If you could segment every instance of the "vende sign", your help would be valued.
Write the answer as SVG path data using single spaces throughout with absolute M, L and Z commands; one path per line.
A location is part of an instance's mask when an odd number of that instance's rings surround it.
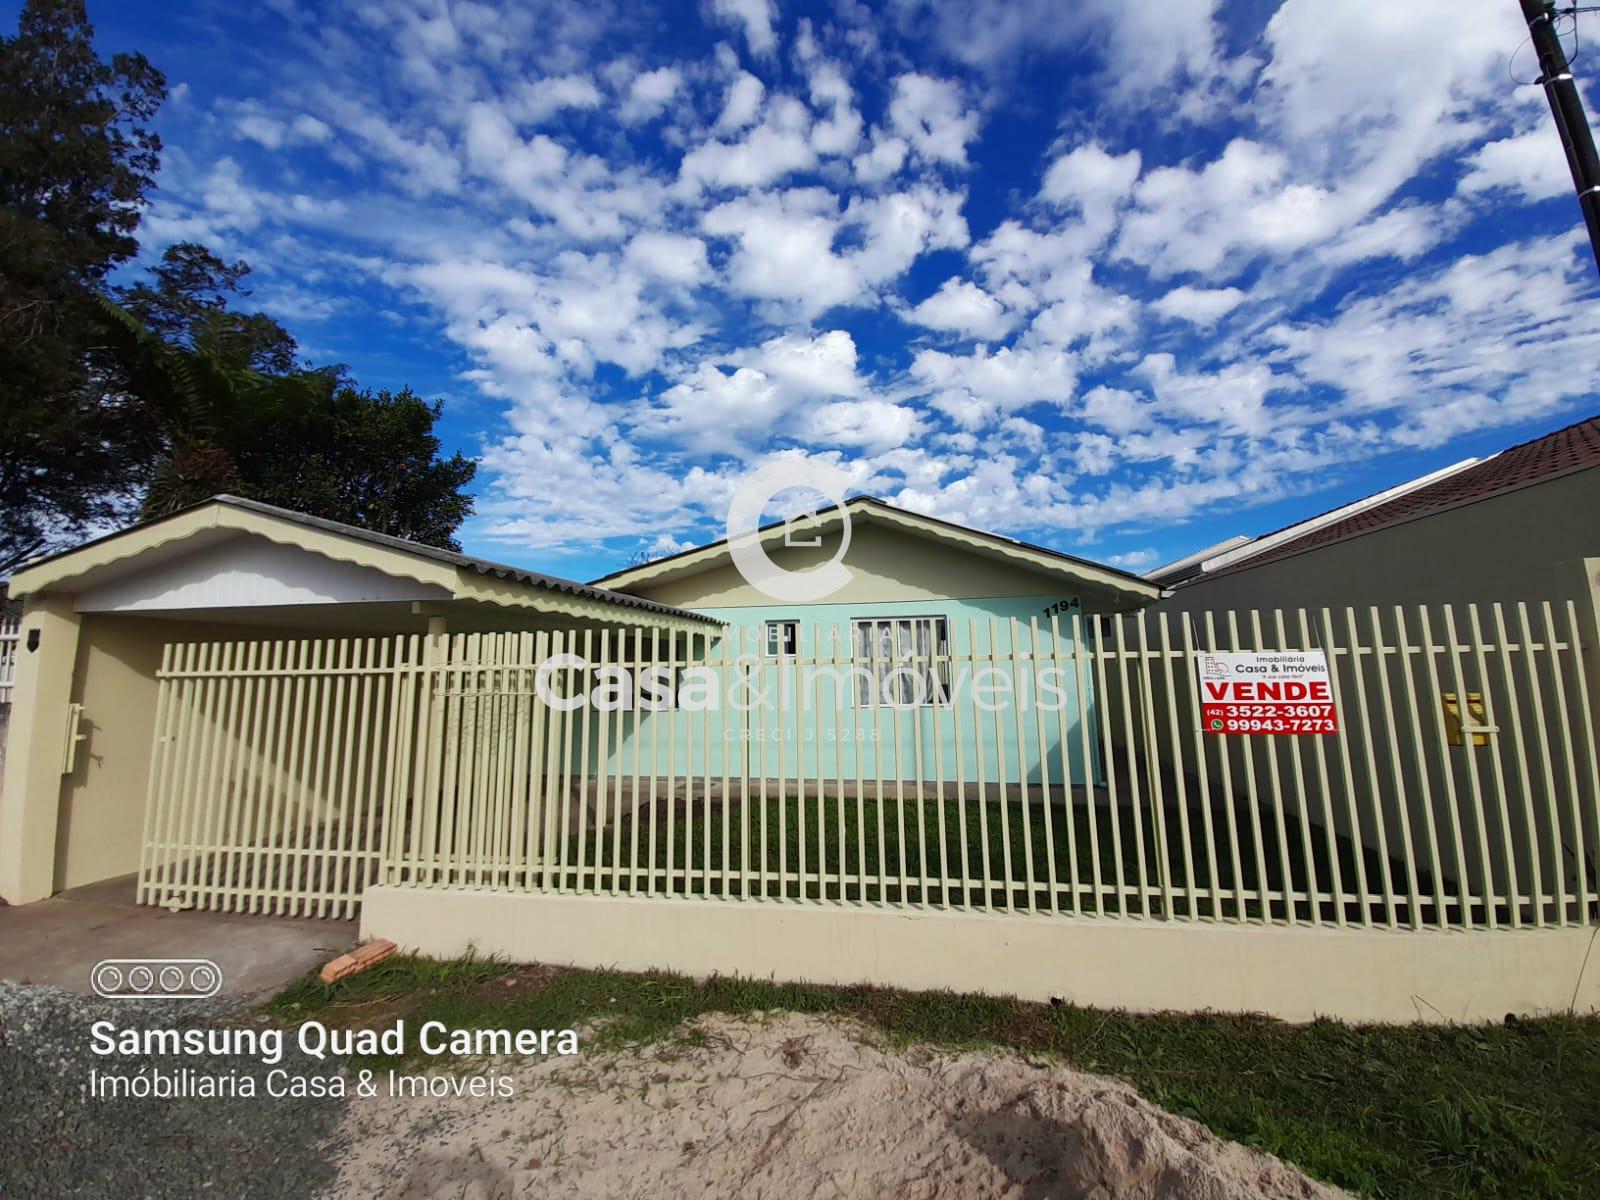
M 1331 734 L 1339 732 L 1326 655 L 1318 649 L 1255 652 L 1205 652 L 1198 655 L 1197 666 L 1202 702 L 1202 725 L 1207 732 L 1222 734 Z

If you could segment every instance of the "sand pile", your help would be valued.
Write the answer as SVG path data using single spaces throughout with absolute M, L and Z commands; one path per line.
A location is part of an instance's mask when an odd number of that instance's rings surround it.
M 1153 1107 L 1121 1082 L 997 1054 L 904 1052 L 876 1045 L 871 1031 L 843 1022 L 784 1014 L 756 1020 L 709 1018 L 695 1026 L 697 1045 L 675 1042 L 619 1053 L 544 1062 L 516 1074 L 516 1095 L 510 1099 L 358 1100 L 346 1116 L 337 1197 L 400 1197 L 435 1200 L 510 1200 L 514 1197 L 639 1197 L 888 1198 L 949 1197 L 1084 1200 L 1271 1200 L 1338 1196 L 1270 1156 L 1218 1139 L 1196 1123 Z

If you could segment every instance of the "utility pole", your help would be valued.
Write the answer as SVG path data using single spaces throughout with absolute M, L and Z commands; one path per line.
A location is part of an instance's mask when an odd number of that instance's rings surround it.
M 1569 165 L 1597 264 L 1600 265 L 1600 161 L 1576 85 L 1554 24 L 1556 13 L 1554 0 L 1519 0 L 1539 62 L 1540 76 Z

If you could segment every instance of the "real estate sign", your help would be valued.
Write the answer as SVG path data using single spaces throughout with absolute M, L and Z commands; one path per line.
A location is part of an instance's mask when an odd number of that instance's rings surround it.
M 1201 696 L 1203 728 L 1209 733 L 1318 735 L 1338 732 L 1337 715 L 1326 656 L 1322 650 L 1284 650 L 1252 652 L 1201 652 L 1196 659 Z

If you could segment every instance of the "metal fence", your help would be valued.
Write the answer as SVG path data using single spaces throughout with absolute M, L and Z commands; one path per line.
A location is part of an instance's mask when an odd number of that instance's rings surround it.
M 825 628 L 798 631 L 791 655 L 752 651 L 718 630 L 674 640 L 658 631 L 569 631 L 168 648 L 141 893 L 158 902 L 346 913 L 376 870 L 389 885 L 969 910 L 1147 919 L 1474 929 L 1593 921 L 1600 825 L 1594 716 L 1576 609 L 1546 605 L 1057 618 L 841 639 Z M 1207 651 L 1320 649 L 1330 662 L 1339 733 L 1316 736 L 1220 736 L 1202 727 L 1194 662 Z

